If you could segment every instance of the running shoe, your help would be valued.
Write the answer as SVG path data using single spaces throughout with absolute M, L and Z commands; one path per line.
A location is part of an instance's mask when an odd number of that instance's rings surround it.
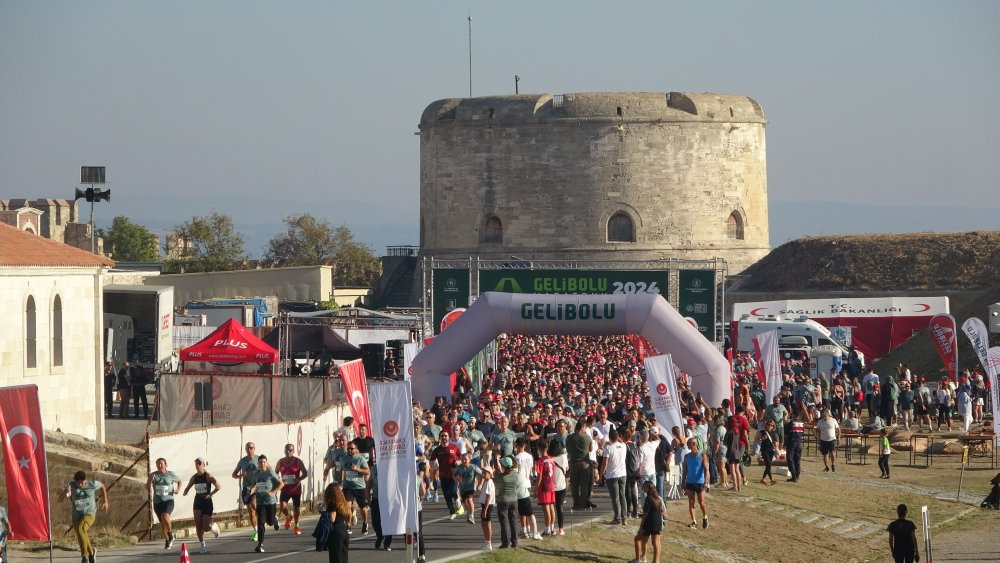
M 292 519 L 289 515 L 289 517 L 286 517 L 284 524 L 284 529 L 286 530 L 290 529 L 292 523 Z
M 251 540 L 254 542 L 258 542 L 258 532 L 255 530 L 252 535 Z
M 482 547 L 482 551 L 492 551 L 492 547 L 491 542 L 486 542 Z
M 171 548 L 173 544 L 175 539 L 175 536 L 171 531 L 168 535 L 166 549 L 170 549 Z
M 218 525 L 219 524 L 213 523 L 211 529 L 212 532 L 214 537 L 218 538 L 220 535 L 221 531 Z
M 697 527 L 697 525 L 695 521 L 691 521 L 690 525 L 689 523 L 689 528 L 694 529 L 698 528 Z
M 207 546 L 203 541 L 200 546 L 200 548 L 199 552 L 203 554 L 208 553 Z
M 296 524 L 293 529 L 294 534 L 297 535 L 301 535 L 301 530 L 300 526 Z
M 558 534 L 560 536 L 565 536 L 565 530 L 563 529 L 559 529 Z
M 264 548 L 262 544 L 258 543 L 254 551 L 260 553 L 261 553 L 265 552 Z
M 457 513 L 453 513 L 449 515 L 449 520 L 455 520 L 457 516 Z
M 368 535 L 369 533 L 369 525 L 366 521 L 364 524 L 363 522 L 361 534 L 364 535 Z
M 543 538 L 537 531 L 532 534 L 531 539 L 538 540 L 542 540 Z
M 465 510 L 463 506 L 460 505 L 457 510 L 456 513 L 456 514 L 460 516 L 465 514 Z
M 702 525 L 703 529 L 707 529 L 708 525 L 708 517 L 706 516 L 704 516 L 702 521 Z
M 279 522 L 276 520 L 278 519 L 274 519 L 272 523 L 273 529 L 277 532 L 280 528 Z
M 467 522 L 471 524 L 475 524 L 475 521 L 473 515 L 470 514 L 467 519 Z

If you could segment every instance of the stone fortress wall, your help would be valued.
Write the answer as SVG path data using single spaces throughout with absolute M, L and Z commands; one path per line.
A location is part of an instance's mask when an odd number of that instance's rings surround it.
M 514 256 L 528 260 L 636 260 L 725 258 L 730 274 L 740 272 L 769 252 L 765 132 L 766 120 L 758 103 L 742 95 L 672 93 L 614 93 L 532 94 L 439 100 L 427 106 L 420 120 L 420 255 L 441 258 L 509 259 Z

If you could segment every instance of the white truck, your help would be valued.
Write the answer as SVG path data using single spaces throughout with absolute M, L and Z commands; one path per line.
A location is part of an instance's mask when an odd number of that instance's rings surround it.
M 119 369 L 126 358 L 149 372 L 162 369 L 170 363 L 173 350 L 173 286 L 109 284 L 103 287 L 105 359 L 113 362 L 115 370 Z
M 753 338 L 768 331 L 777 330 L 779 335 L 779 350 L 791 354 L 797 353 L 817 358 L 824 358 L 823 362 L 812 362 L 817 365 L 822 363 L 828 373 L 835 362 L 832 358 L 839 357 L 846 363 L 849 357 L 849 349 L 834 336 L 827 328 L 805 316 L 799 316 L 792 319 L 784 318 L 780 315 L 753 318 L 745 314 L 733 324 L 733 333 L 731 341 L 736 343 L 736 350 L 753 353 Z M 863 365 L 865 357 L 860 352 L 856 352 Z

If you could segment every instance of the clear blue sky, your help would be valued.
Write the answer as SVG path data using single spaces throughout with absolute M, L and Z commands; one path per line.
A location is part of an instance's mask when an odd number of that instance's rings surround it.
M 72 197 L 81 165 L 107 165 L 113 202 L 96 206 L 98 225 L 121 213 L 160 232 L 213 209 L 231 215 L 257 256 L 288 213 L 307 212 L 348 227 L 379 253 L 388 244 L 417 244 L 419 147 L 415 133 L 422 109 L 436 99 L 469 95 L 467 15 L 472 14 L 473 96 L 512 93 L 516 73 L 522 92 L 645 91 L 704 91 L 750 95 L 762 105 L 766 116 L 772 245 L 806 234 L 900 231 L 1000 229 L 1000 110 L 1000 1 L 687 2 L 551 2 L 103 1 L 0 0 L 0 197 Z

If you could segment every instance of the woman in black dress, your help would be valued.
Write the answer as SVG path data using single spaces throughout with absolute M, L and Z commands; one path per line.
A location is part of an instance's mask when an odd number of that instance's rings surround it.
M 651 540 L 653 551 L 652 563 L 658 563 L 660 555 L 660 535 L 662 531 L 665 512 L 662 501 L 658 494 L 655 483 L 651 481 L 645 481 L 642 487 L 646 498 L 643 508 L 643 514 L 637 534 L 634 538 L 635 558 L 630 563 L 646 562 L 647 541 Z
M 349 551 L 349 537 L 347 529 L 347 524 L 351 517 L 351 508 L 344 495 L 340 484 L 332 483 L 324 490 L 324 498 L 332 523 L 332 527 L 328 537 L 328 554 L 330 563 L 347 563 Z

